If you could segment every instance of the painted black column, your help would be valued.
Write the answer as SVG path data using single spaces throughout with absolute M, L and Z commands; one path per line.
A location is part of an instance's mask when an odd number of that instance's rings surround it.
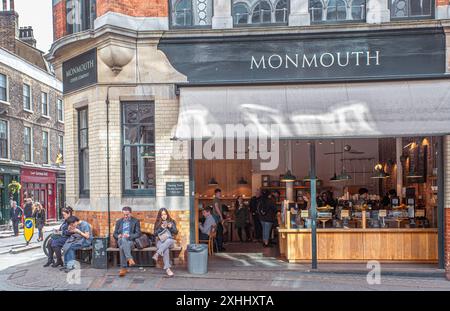
M 310 178 L 311 208 L 311 218 L 312 222 L 311 241 L 312 269 L 317 269 L 317 238 L 316 225 L 317 211 L 316 206 L 317 208 L 316 195 L 316 182 L 317 184 L 316 175 L 316 169 L 315 164 L 316 166 L 315 155 L 315 141 L 310 141 Z

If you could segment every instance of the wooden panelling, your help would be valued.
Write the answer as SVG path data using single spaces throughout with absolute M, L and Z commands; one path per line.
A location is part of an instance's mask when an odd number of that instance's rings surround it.
M 389 261 L 412 262 L 436 262 L 438 258 L 438 254 L 437 250 L 438 246 L 436 229 L 375 230 L 371 229 L 367 230 L 319 230 L 317 234 L 317 240 L 318 260 L 329 261 L 365 261 L 372 260 Z M 311 260 L 311 235 L 309 230 L 281 229 L 280 236 L 288 241 L 285 245 L 282 241 L 279 245 L 284 248 L 283 252 L 289 261 Z

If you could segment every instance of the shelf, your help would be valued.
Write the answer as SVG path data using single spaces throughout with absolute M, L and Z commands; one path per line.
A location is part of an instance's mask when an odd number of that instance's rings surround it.
M 266 187 L 261 187 L 261 189 L 270 190 L 285 190 L 286 188 L 285 186 L 273 187 L 270 186 Z M 310 187 L 304 186 L 294 186 L 293 189 L 310 189 Z

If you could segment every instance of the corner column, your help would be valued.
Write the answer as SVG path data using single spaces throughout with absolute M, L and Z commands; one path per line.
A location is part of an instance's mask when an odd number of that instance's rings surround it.
M 308 10 L 309 4 L 309 0 L 291 0 L 290 3 L 290 11 L 288 23 L 289 26 L 305 26 L 310 25 L 311 21 L 310 20 L 310 15 Z
M 213 7 L 212 28 L 215 29 L 222 29 L 233 28 L 233 25 L 231 0 L 211 0 L 209 1 L 213 1 Z
M 388 1 L 390 0 L 367 0 L 366 21 L 366 23 L 372 24 L 376 24 L 388 22 L 390 21 L 390 11 L 388 8 Z

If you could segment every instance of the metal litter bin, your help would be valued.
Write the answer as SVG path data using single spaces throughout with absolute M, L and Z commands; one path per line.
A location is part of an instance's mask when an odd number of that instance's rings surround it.
M 207 274 L 208 258 L 208 245 L 204 244 L 189 244 L 187 248 L 188 256 L 188 269 L 189 273 L 194 274 Z
M 108 240 L 110 240 L 106 237 L 101 237 L 97 238 L 94 238 L 92 244 L 92 264 L 93 268 L 100 269 L 106 269 L 107 267 L 107 254 Z

